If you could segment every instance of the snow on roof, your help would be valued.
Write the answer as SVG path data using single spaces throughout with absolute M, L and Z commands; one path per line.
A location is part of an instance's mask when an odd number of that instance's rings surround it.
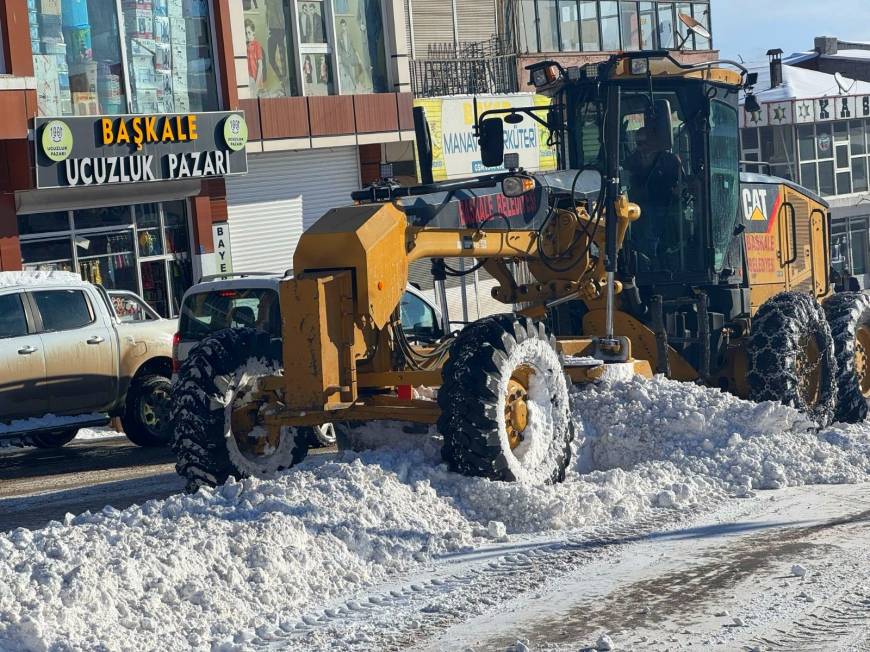
M 759 76 L 755 88 L 757 100 L 762 103 L 843 95 L 834 76 L 820 72 L 801 68 L 790 65 L 783 65 L 783 83 L 776 88 L 770 89 L 770 68 L 767 62 L 747 65 L 751 72 L 757 72 Z M 851 87 L 847 95 L 870 95 L 870 83 L 861 81 L 844 78 Z
M 60 285 L 66 286 L 73 285 L 81 285 L 86 284 L 79 275 L 71 272 L 57 271 L 22 271 L 18 272 L 0 272 L 0 288 L 31 286 Z
M 839 50 L 836 54 L 826 55 L 822 55 L 826 58 L 839 58 L 862 59 L 870 59 L 870 50 L 858 49 L 846 49 L 844 50 Z

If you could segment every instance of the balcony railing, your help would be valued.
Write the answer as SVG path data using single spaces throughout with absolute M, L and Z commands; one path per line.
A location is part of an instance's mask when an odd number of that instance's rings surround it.
M 425 58 L 417 58 L 411 61 L 412 88 L 416 97 L 433 97 L 455 95 L 509 93 L 518 92 L 517 57 L 504 42 L 498 39 L 488 41 L 469 43 L 441 43 L 430 45 Z

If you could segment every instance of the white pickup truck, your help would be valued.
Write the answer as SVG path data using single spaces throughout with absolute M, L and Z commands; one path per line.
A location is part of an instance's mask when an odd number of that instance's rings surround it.
M 169 440 L 167 412 L 171 372 L 172 339 L 177 322 L 160 318 L 141 298 L 131 293 L 109 292 L 68 272 L 0 272 L 0 444 L 34 445 L 45 448 L 61 447 L 73 439 L 80 428 L 107 425 L 112 417 L 120 417 L 127 438 L 141 446 L 164 446 Z

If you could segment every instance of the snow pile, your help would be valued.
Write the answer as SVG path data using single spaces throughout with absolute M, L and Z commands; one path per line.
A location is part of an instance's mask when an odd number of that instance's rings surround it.
M 288 474 L 267 482 L 250 480 L 125 510 L 71 516 L 38 532 L 19 530 L 0 536 L 0 649 L 153 649 L 206 648 L 223 641 L 250 642 L 238 633 L 246 630 L 267 641 L 278 629 L 289 630 L 307 613 L 382 580 L 416 569 L 436 555 L 462 550 L 510 535 L 564 529 L 594 536 L 611 526 L 654 515 L 656 510 L 706 506 L 753 488 L 810 482 L 842 482 L 870 478 L 870 440 L 866 426 L 837 427 L 816 434 L 796 411 L 778 406 L 749 404 L 719 392 L 659 379 L 647 383 L 635 380 L 590 388 L 573 395 L 578 437 L 574 461 L 564 484 L 544 487 L 459 477 L 439 464 L 437 439 L 387 428 L 388 449 L 311 458 Z
M 17 272 L 0 272 L 0 288 L 18 287 L 25 286 L 79 286 L 85 283 L 79 275 L 71 272 L 57 271 L 21 271 Z

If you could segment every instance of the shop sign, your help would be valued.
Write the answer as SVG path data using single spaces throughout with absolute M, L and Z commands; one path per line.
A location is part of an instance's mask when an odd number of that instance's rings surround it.
M 216 268 L 218 274 L 231 274 L 233 271 L 230 234 L 228 223 L 215 223 L 213 226 L 213 237 Z
M 37 188 L 82 187 L 199 178 L 221 177 L 248 173 L 246 149 L 248 130 L 242 112 L 210 112 L 185 114 L 139 115 L 51 118 L 35 118 Z
M 433 176 L 435 181 L 461 178 L 493 172 L 504 168 L 487 168 L 483 166 L 479 144 L 473 134 L 474 117 L 474 99 L 470 96 L 415 100 L 415 106 L 423 106 L 432 137 L 433 153 Z M 549 135 L 546 128 L 527 117 L 517 125 L 505 124 L 505 153 L 519 153 L 521 166 L 528 171 L 552 170 L 556 168 L 556 157 L 554 149 L 547 145 Z M 509 95 L 483 95 L 477 97 L 479 114 L 491 109 L 501 109 L 525 106 L 548 106 L 552 100 L 544 96 L 529 94 L 513 94 Z

